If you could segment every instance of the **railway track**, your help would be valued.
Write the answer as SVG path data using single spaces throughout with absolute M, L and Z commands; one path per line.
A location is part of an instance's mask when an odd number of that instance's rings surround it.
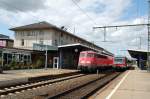
M 81 72 L 77 71 L 79 72 L 73 72 L 60 74 L 54 75 L 47 75 L 36 77 L 34 77 L 28 78 L 28 82 L 26 83 L 14 84 L 5 86 L 1 86 L 0 88 L 1 90 L 6 88 L 19 86 L 27 84 L 36 83 L 41 81 L 45 81 L 54 79 L 58 79 L 59 78 L 71 76 L 79 74 Z
M 33 83 L 20 86 L 12 87 L 8 89 L 6 87 L 5 90 L 0 90 L 0 99 L 48 99 L 70 99 L 78 99 L 85 98 L 89 96 L 97 90 L 116 77 L 121 73 L 109 73 L 104 74 L 79 74 L 66 77 L 50 80 Z
M 15 85 L 6 87 L 0 89 L 0 96 L 4 96 L 5 94 L 6 96 L 13 93 L 19 92 L 30 89 L 46 85 L 55 83 L 60 82 L 62 81 L 71 79 L 79 77 L 86 75 L 87 74 L 82 74 L 78 72 L 74 72 L 76 73 L 69 73 L 68 75 L 64 74 L 56 76 L 57 77 L 53 77 L 53 76 L 46 79 L 41 80 L 43 79 L 37 79 L 37 78 L 28 83 Z M 1 99 L 1 97 L 0 98 Z
M 58 95 L 53 96 L 49 96 L 48 99 L 86 99 L 102 87 L 118 76 L 120 73 L 112 73 L 114 74 L 109 74 L 102 77 L 103 78 L 98 78 L 92 81 L 90 81 L 84 84 L 82 84 L 73 88 L 73 87 L 71 88 L 70 86 L 70 89 L 65 91 L 65 92 L 57 94 Z

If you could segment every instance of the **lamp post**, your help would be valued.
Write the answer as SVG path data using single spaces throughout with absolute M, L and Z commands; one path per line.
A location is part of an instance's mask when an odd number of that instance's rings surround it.
M 46 48 L 45 59 L 45 69 L 47 69 L 47 46 L 46 44 Z
M 3 52 L 2 50 L 1 56 L 1 60 L 0 73 L 4 72 L 3 71 Z
M 79 51 L 76 47 L 74 51 L 75 51 L 75 54 L 74 59 L 75 57 L 74 61 L 75 59 L 74 63 L 75 65 L 73 66 L 75 66 L 79 63 L 76 62 L 78 62 L 78 58 L 77 54 Z M 77 63 L 77 64 L 76 64 L 76 63 Z

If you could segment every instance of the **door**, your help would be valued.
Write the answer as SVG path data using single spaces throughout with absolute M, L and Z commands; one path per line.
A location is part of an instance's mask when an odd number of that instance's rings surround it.
M 59 57 L 54 57 L 53 60 L 53 68 L 57 68 L 58 70 L 59 66 Z

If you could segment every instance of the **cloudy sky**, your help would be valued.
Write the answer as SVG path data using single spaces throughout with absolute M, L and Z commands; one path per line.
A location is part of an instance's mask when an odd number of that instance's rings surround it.
M 111 42 L 102 42 L 104 38 L 103 29 L 99 29 L 93 30 L 92 27 L 97 26 L 116 25 L 127 24 L 146 23 L 147 21 L 147 12 L 148 6 L 147 1 L 149 0 L 56 0 L 4 0 L 0 0 L 0 33 L 5 34 L 11 36 L 12 39 L 13 37 L 13 32 L 8 30 L 9 28 L 41 21 L 46 21 L 59 27 L 63 26 L 67 27 L 69 32 L 73 33 L 75 28 L 75 32 L 74 34 L 83 38 L 87 39 L 89 41 L 93 42 L 98 45 L 105 48 L 110 51 L 118 55 L 128 55 L 128 53 L 124 50 L 131 49 L 140 49 L 140 38 L 141 40 L 141 45 L 142 43 L 141 49 L 146 51 L 147 47 L 146 48 L 147 41 L 147 31 L 146 27 L 141 26 L 139 27 L 115 28 L 107 29 L 106 40 L 109 41 L 113 41 Z

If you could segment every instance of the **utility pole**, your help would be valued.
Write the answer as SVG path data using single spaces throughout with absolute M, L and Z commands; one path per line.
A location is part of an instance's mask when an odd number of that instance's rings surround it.
M 147 70 L 150 71 L 150 52 L 149 54 L 150 50 L 150 0 L 148 2 L 148 46 L 147 50 L 148 48 L 147 57 Z
M 75 26 L 74 27 L 73 32 L 75 35 L 76 31 Z
M 104 26 L 104 42 L 106 42 L 106 28 Z

